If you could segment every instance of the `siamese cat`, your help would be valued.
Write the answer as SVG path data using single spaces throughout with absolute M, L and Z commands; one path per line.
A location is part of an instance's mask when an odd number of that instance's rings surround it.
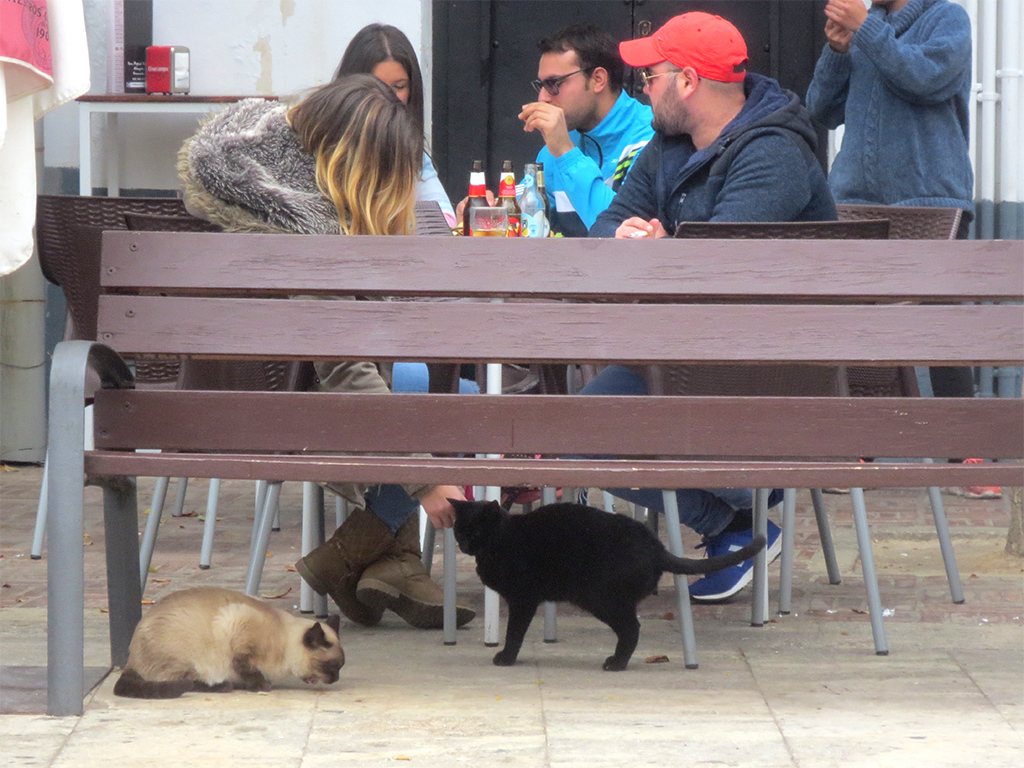
M 294 676 L 309 684 L 336 682 L 346 657 L 338 637 L 340 617 L 334 614 L 324 623 L 300 618 L 240 593 L 220 588 L 200 587 L 177 592 L 159 600 L 138 624 L 130 644 L 128 661 L 113 690 L 119 696 L 151 699 L 174 698 L 188 691 L 227 692 L 239 687 L 251 691 L 270 691 L 271 681 Z
M 650 528 L 625 516 L 574 503 L 549 504 L 526 514 L 511 515 L 496 502 L 449 500 L 456 512 L 454 534 L 461 551 L 476 558 L 477 572 L 483 584 L 495 590 L 506 600 L 509 610 L 505 646 L 493 659 L 495 665 L 508 666 L 515 663 L 527 630 L 540 604 L 545 601 L 567 601 L 589 612 L 616 631 L 617 643 L 614 654 L 604 661 L 603 670 L 624 671 L 638 643 L 640 627 L 636 610 L 640 601 L 653 593 L 663 572 L 690 574 L 706 573 L 730 567 L 747 560 L 765 546 L 765 539 L 757 535 L 748 546 L 726 555 L 699 559 L 679 558 L 668 552 Z

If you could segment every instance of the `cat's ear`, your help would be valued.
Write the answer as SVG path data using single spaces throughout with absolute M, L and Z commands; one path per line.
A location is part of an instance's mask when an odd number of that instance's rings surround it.
M 327 626 L 333 630 L 335 634 L 340 636 L 340 614 L 331 614 L 327 616 L 326 622 Z
M 305 631 L 302 640 L 303 646 L 310 650 L 316 650 L 317 648 L 330 646 L 321 624 L 317 621 Z

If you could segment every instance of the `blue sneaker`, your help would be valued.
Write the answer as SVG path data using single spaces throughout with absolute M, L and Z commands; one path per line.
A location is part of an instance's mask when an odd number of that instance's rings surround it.
M 753 558 L 734 566 L 706 575 L 689 585 L 690 598 L 695 601 L 712 602 L 725 600 L 736 594 L 752 580 L 753 568 Z M 712 538 L 706 538 L 702 544 L 708 557 L 735 552 L 752 541 L 752 530 L 724 532 Z M 767 524 L 767 538 L 766 551 L 769 564 L 781 554 L 782 541 L 780 527 L 769 520 Z

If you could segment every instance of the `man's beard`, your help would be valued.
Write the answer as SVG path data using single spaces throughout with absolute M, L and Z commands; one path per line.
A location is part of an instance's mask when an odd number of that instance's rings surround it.
M 666 136 L 674 136 L 688 133 L 687 127 L 689 122 L 689 111 L 686 105 L 678 96 L 673 83 L 671 83 L 657 105 L 652 107 L 653 114 L 652 127 Z

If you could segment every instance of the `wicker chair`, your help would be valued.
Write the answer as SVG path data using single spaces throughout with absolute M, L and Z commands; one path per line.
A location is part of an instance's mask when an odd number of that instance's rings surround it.
M 41 270 L 46 279 L 61 288 L 66 298 L 68 316 L 64 340 L 83 339 L 91 340 L 96 338 L 96 310 L 99 290 L 100 236 L 104 229 L 126 229 L 125 213 L 165 216 L 181 216 L 187 213 L 181 200 L 174 198 L 122 198 L 39 195 L 37 199 L 36 226 L 36 243 Z M 170 387 L 176 385 L 179 373 L 178 363 L 140 362 L 136 366 L 136 378 L 139 385 L 153 387 Z M 48 479 L 45 466 L 31 553 L 32 560 L 41 558 L 46 523 L 46 493 Z M 159 498 L 154 494 L 153 508 L 162 507 L 166 486 L 165 478 L 158 485 Z
M 848 367 L 838 381 L 830 381 L 820 372 L 808 371 L 809 366 L 787 366 L 774 370 L 686 366 L 661 373 L 663 391 L 672 394 L 741 394 L 757 392 L 782 395 L 835 394 L 834 387 L 842 394 L 863 395 L 912 396 L 918 394 L 913 369 Z M 785 237 L 896 238 L 955 238 L 961 212 L 957 209 L 943 209 L 838 205 L 840 222 L 749 224 L 695 223 L 680 225 L 676 237 Z M 795 490 L 786 489 L 783 505 L 783 540 L 780 586 L 779 612 L 785 614 L 790 612 L 793 565 L 793 523 L 795 512 Z M 929 488 L 929 493 L 953 602 L 963 602 L 963 593 L 938 488 Z M 866 588 L 877 604 L 878 589 L 867 530 L 866 510 L 861 489 L 851 489 L 855 521 L 862 534 L 858 539 Z M 813 489 L 812 498 L 830 583 L 837 584 L 841 580 L 819 489 Z M 871 225 L 880 221 L 887 222 L 886 235 L 879 230 L 858 229 L 856 225 Z M 767 611 L 767 590 L 755 598 Z M 759 612 L 755 603 L 754 616 Z

